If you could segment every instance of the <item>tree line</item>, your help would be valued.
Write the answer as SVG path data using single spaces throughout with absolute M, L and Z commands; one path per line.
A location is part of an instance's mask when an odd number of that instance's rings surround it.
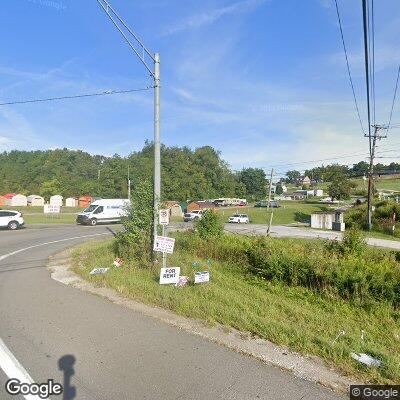
M 142 150 L 134 152 L 124 158 L 116 154 L 110 157 L 94 155 L 78 150 L 61 149 L 40 151 L 14 151 L 0 153 L 0 194 L 15 192 L 27 195 L 38 194 L 46 198 L 58 193 L 65 197 L 75 197 L 83 195 L 106 198 L 127 198 L 128 187 L 127 183 L 129 170 L 132 192 L 142 180 L 152 181 L 153 171 L 153 144 L 147 141 Z M 222 159 L 219 152 L 210 146 L 199 147 L 193 150 L 187 147 L 169 147 L 163 145 L 161 150 L 162 162 L 162 199 L 184 201 L 191 199 L 211 199 L 221 197 L 233 197 L 259 199 L 266 197 L 268 183 L 264 170 L 256 168 L 246 168 L 238 172 L 232 171 L 226 161 Z
M 304 175 L 317 182 L 331 182 L 339 176 L 343 176 L 347 178 L 354 178 L 368 175 L 369 165 L 366 161 L 361 161 L 351 166 L 336 164 L 332 164 L 325 166 L 320 166 L 305 170 Z M 374 165 L 374 174 L 387 174 L 400 173 L 400 164 L 393 162 L 387 165 L 379 163 Z M 286 176 L 283 180 L 288 183 L 296 183 L 302 174 L 300 171 L 295 170 L 287 171 Z

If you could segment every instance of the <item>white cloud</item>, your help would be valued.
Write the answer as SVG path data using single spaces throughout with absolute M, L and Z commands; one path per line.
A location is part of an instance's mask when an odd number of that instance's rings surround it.
M 223 7 L 214 9 L 203 13 L 197 14 L 183 21 L 175 26 L 168 28 L 164 33 L 164 35 L 170 35 L 182 31 L 189 29 L 197 28 L 208 25 L 212 24 L 223 17 L 231 14 L 240 13 L 251 11 L 263 4 L 268 0 L 244 0 L 235 3 L 228 6 Z

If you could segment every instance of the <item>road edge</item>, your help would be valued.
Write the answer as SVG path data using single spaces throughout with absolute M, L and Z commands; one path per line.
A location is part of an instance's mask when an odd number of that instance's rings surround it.
M 253 357 L 267 364 L 277 367 L 285 371 L 293 373 L 296 377 L 316 383 L 342 394 L 349 393 L 349 385 L 362 384 L 340 374 L 333 368 L 329 367 L 323 360 L 316 356 L 304 356 L 264 339 L 256 338 L 249 333 L 239 331 L 233 328 L 221 325 L 209 326 L 200 321 L 177 315 L 171 311 L 123 297 L 113 289 L 105 287 L 97 287 L 72 271 L 71 266 L 71 254 L 75 246 L 68 248 L 49 257 L 47 265 L 51 278 L 58 282 L 104 298 L 115 304 L 123 306 L 133 311 L 158 320 L 226 347 L 242 354 Z

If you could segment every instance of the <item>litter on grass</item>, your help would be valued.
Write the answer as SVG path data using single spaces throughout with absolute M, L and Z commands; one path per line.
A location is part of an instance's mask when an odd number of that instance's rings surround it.
M 351 357 L 357 361 L 365 365 L 375 367 L 381 367 L 383 362 L 367 354 L 363 353 L 350 353 Z
M 123 260 L 120 258 L 116 258 L 118 259 L 114 260 L 113 265 L 116 267 L 121 267 L 123 264 Z
M 94 268 L 90 273 L 90 275 L 104 274 L 108 272 L 109 268 Z
M 178 287 L 182 287 L 187 285 L 189 281 L 189 277 L 187 276 L 180 276 L 178 280 L 178 281 L 175 286 Z

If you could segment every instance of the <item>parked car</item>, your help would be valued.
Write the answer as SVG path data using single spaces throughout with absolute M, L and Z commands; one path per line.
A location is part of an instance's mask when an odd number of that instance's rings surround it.
M 266 208 L 268 204 L 268 201 L 263 200 L 261 201 L 256 202 L 254 207 L 261 207 Z M 272 208 L 279 208 L 280 206 L 279 201 L 275 200 L 271 200 L 269 203 L 269 207 Z
M 88 206 L 83 212 L 78 214 L 76 220 L 77 224 L 81 224 L 95 226 L 99 223 L 104 222 L 104 223 L 119 222 L 125 216 L 130 205 L 130 201 L 126 199 L 104 199 L 95 201 Z
M 188 213 L 185 213 L 183 218 L 185 223 L 186 222 L 187 222 L 196 220 L 201 219 L 203 214 L 203 210 L 194 210 Z
M 24 224 L 22 213 L 16 211 L 6 210 L 0 210 L 0 227 L 3 228 L 7 228 L 11 230 L 15 230 L 23 226 Z
M 243 223 L 248 224 L 249 222 L 249 218 L 247 214 L 234 214 L 233 216 L 229 217 L 228 222 L 231 223 Z

